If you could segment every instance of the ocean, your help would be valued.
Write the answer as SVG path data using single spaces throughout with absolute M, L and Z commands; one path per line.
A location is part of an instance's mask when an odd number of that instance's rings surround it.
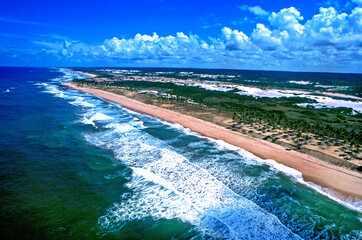
M 22 68 L 0 67 L 0 76 L 0 239 L 7 239 L 301 239 L 362 239 L 362 204 L 360 199 L 350 198 L 339 201 L 333 192 L 304 181 L 299 172 L 271 161 L 263 161 L 252 154 L 223 142 L 203 137 L 179 125 L 165 122 L 159 119 L 127 110 L 118 105 L 87 94 L 62 87 L 59 83 L 86 76 L 63 69 L 51 68 Z

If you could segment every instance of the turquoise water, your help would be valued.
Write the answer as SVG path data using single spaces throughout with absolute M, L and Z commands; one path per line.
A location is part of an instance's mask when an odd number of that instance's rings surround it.
M 342 204 L 321 193 L 316 187 L 303 181 L 299 173 L 272 162 L 266 163 L 249 153 L 219 141 L 201 137 L 178 125 L 167 123 L 154 118 L 129 111 L 120 106 L 83 93 L 62 88 L 59 83 L 80 75 L 57 69 L 25 68 L 0 68 L 0 145 L 1 239 L 299 239 L 361 239 L 362 229 L 360 203 L 358 199 L 346 199 L 350 204 Z

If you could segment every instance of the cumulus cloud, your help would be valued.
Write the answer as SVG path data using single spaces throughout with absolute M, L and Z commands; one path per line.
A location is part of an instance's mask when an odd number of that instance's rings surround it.
M 227 50 L 240 50 L 244 49 L 249 46 L 248 45 L 249 39 L 247 35 L 245 35 L 241 30 L 240 32 L 237 30 L 233 30 L 227 27 L 223 27 L 221 31 L 221 40 Z
M 264 19 L 263 23 L 257 23 L 249 36 L 241 29 L 232 29 L 228 27 L 223 27 L 218 35 L 203 40 L 198 35 L 179 32 L 168 36 L 160 36 L 156 33 L 149 35 L 136 34 L 133 38 L 117 38 L 105 39 L 102 45 L 91 45 L 68 40 L 53 42 L 34 41 L 33 43 L 43 48 L 37 53 L 41 56 L 46 55 L 52 55 L 58 58 L 85 63 L 95 62 L 104 65 L 110 64 L 117 65 L 137 63 L 156 66 L 178 66 L 242 68 L 249 68 L 290 70 L 333 71 L 354 71 L 361 72 L 362 58 L 362 8 L 356 7 L 348 13 L 339 12 L 333 7 L 319 9 L 319 13 L 304 21 L 302 14 L 295 7 L 290 7 L 268 14 L 268 18 Z
M 265 17 L 263 16 L 268 16 L 269 14 L 270 13 L 259 6 L 253 6 L 243 5 L 238 7 L 241 8 L 239 9 L 246 11 L 248 11 L 258 16 Z
M 351 26 L 349 27 L 353 28 L 353 31 L 360 33 L 362 32 L 362 8 L 358 7 L 354 9 L 353 9 L 352 13 L 348 16 L 349 22 L 350 20 Z
M 305 41 L 308 41 L 316 46 L 333 46 L 338 49 L 343 49 L 361 47 L 362 31 L 362 8 L 355 8 L 351 14 L 341 13 L 340 14 L 332 7 L 327 8 L 320 8 L 320 13 L 313 16 L 313 18 L 309 20 L 305 23 L 306 32 L 305 37 Z
M 264 24 L 258 23 L 256 27 L 253 31 L 251 35 L 253 42 L 253 43 L 266 50 L 274 50 L 279 46 L 282 44 L 282 40 L 283 34 L 279 34 L 279 36 L 275 36 L 275 33 L 274 33 L 266 27 L 265 26 Z
M 188 36 L 181 32 L 179 32 L 174 36 L 159 37 L 155 32 L 152 36 L 137 34 L 134 38 L 128 39 L 119 39 L 115 37 L 111 39 L 106 39 L 103 46 L 106 54 L 110 56 L 114 56 L 122 58 L 137 58 L 141 59 L 152 58 L 178 58 L 183 57 L 189 54 L 196 54 L 208 49 L 209 45 L 205 41 L 201 40 L 195 35 L 190 35 Z
M 292 7 L 288 8 L 285 8 L 279 11 L 278 13 L 272 12 L 268 19 L 270 22 L 271 26 L 278 28 L 278 30 L 286 30 L 289 34 L 293 36 L 303 34 L 304 28 L 304 26 L 298 21 L 303 20 L 303 16 L 301 16 L 301 14 L 296 8 Z

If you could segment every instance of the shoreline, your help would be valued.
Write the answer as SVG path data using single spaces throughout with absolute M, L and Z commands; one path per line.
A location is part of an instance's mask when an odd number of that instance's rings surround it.
M 69 69 L 69 71 L 78 73 L 89 76 L 89 77 L 93 78 L 97 76 L 98 75 L 93 74 L 80 71 L 73 70 Z
M 356 196 L 362 199 L 362 174 L 339 167 L 333 165 L 308 155 L 294 151 L 289 151 L 279 145 L 266 141 L 257 139 L 242 135 L 218 125 L 193 117 L 176 112 L 170 110 L 147 104 L 113 93 L 98 89 L 91 88 L 79 87 L 69 82 L 61 84 L 62 86 L 88 93 L 112 102 L 119 104 L 128 109 L 141 113 L 153 116 L 172 123 L 177 123 L 190 130 L 204 136 L 223 141 L 246 150 L 263 159 L 271 159 L 276 161 L 276 162 L 297 170 L 301 172 L 304 180 L 318 185 L 322 187 L 326 187 L 348 196 Z

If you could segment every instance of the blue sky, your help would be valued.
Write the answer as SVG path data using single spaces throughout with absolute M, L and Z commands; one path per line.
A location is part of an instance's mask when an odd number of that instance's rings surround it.
M 0 4 L 0 65 L 15 66 L 64 66 L 187 67 L 306 71 L 351 72 L 362 72 L 362 0 L 324 0 L 320 1 L 310 0 L 284 0 L 274 1 L 262 0 L 246 1 L 242 0 L 200 1 L 134 0 L 130 1 L 116 0 L 90 1 L 76 0 L 68 1 L 2 0 Z

